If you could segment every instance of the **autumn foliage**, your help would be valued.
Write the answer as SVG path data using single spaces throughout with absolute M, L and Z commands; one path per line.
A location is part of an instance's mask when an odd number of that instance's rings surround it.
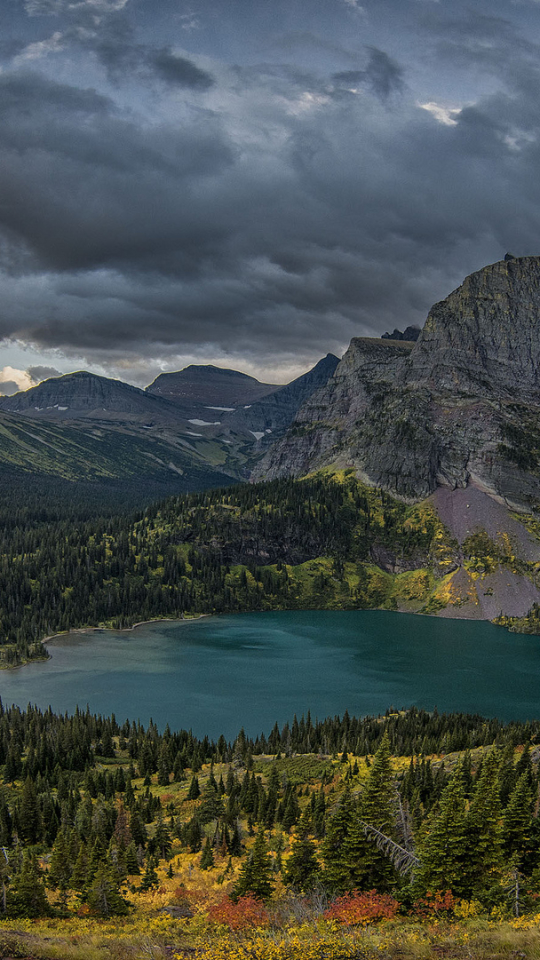
M 413 913 L 421 919 L 426 919 L 441 916 L 447 916 L 453 913 L 455 907 L 458 902 L 450 890 L 443 891 L 439 890 L 434 892 L 428 891 L 423 899 L 419 900 L 414 904 Z
M 324 913 L 324 919 L 333 920 L 348 926 L 363 925 L 376 921 L 393 919 L 399 907 L 398 901 L 388 894 L 379 894 L 375 889 L 368 892 L 355 891 L 337 898 L 334 902 Z
M 270 920 L 268 912 L 262 902 L 250 895 L 246 895 L 233 902 L 228 896 L 208 910 L 208 920 L 228 926 L 230 930 L 239 931 L 252 927 L 262 927 L 268 925 Z

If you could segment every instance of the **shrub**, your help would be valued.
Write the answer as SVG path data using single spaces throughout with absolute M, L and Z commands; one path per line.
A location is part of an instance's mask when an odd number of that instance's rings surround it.
M 348 926 L 363 925 L 376 921 L 392 919 L 399 908 L 399 902 L 388 894 L 379 894 L 375 889 L 368 892 L 355 891 L 337 898 L 329 908 L 323 914 L 325 919 L 337 921 Z
M 237 902 L 232 901 L 228 896 L 217 904 L 209 908 L 208 919 L 213 922 L 228 926 L 232 930 L 238 931 L 253 927 L 262 927 L 268 925 L 270 919 L 267 910 L 261 901 L 250 895 L 247 895 L 239 898 Z
M 414 903 L 412 913 L 421 919 L 425 919 L 438 916 L 447 916 L 454 913 L 458 901 L 449 890 L 444 891 L 440 890 L 433 892 L 427 891 L 425 898 L 419 900 Z

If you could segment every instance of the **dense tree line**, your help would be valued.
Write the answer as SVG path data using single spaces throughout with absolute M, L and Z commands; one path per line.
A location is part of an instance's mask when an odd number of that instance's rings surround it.
M 440 525 L 434 515 L 400 504 L 381 491 L 365 489 L 353 476 L 339 482 L 331 478 L 316 477 L 301 481 L 281 480 L 171 498 L 135 517 L 120 514 L 82 519 L 58 517 L 58 505 L 12 509 L 0 500 L 0 647 L 4 661 L 10 663 L 44 654 L 40 642 L 46 636 L 75 627 L 107 624 L 121 628 L 145 619 L 180 616 L 184 614 L 298 608 L 325 605 L 325 598 L 345 608 L 373 607 L 382 601 L 364 568 L 376 544 L 419 563 L 426 562 L 434 535 Z M 329 558 L 330 563 L 312 583 L 301 586 L 291 578 L 288 566 L 318 557 Z M 356 564 L 357 587 L 352 592 L 344 578 L 344 562 Z
M 540 723 L 507 725 L 464 714 L 441 715 L 415 710 L 360 720 L 346 715 L 312 723 L 309 716 L 252 740 L 241 730 L 235 741 L 198 739 L 186 731 L 173 732 L 78 711 L 71 717 L 31 708 L 0 708 L 0 853 L 0 911 L 9 916 L 40 916 L 49 910 L 44 883 L 56 892 L 59 908 L 73 894 L 93 912 L 106 915 L 127 909 L 121 892 L 128 878 L 143 891 L 158 884 L 156 866 L 169 861 L 173 847 L 200 854 L 201 870 L 212 868 L 216 858 L 243 858 L 232 897 L 251 893 L 264 899 L 271 894 L 278 871 L 293 889 L 306 892 L 317 884 L 331 897 L 355 890 L 390 892 L 405 906 L 437 889 L 490 906 L 506 903 L 509 876 L 521 911 L 540 893 L 540 820 L 538 816 L 538 772 L 531 744 L 540 737 Z M 182 783 L 184 801 L 153 794 L 152 784 L 164 787 Z M 391 756 L 409 754 L 409 764 L 394 771 Z M 452 751 L 452 764 L 425 756 L 426 752 L 442 754 Z M 294 756 L 303 758 L 303 773 L 294 772 Z M 283 861 L 284 837 L 291 840 L 290 852 Z M 516 760 L 515 745 L 524 744 Z

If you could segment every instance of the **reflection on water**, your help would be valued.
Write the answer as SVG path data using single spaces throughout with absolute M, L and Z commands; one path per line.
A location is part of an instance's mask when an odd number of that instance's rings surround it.
M 200 620 L 145 625 L 131 632 L 94 631 L 55 641 L 48 647 L 53 659 L 0 674 L 0 693 L 4 702 L 24 706 L 30 702 L 62 712 L 89 704 L 91 711 L 148 722 L 150 716 L 161 727 L 190 728 L 199 735 L 234 737 L 242 725 L 253 736 L 310 709 L 313 718 L 349 711 L 356 716 L 383 712 L 390 706 L 411 706 L 481 713 L 506 719 L 540 716 L 540 638 L 515 635 L 487 623 L 442 620 L 376 611 L 289 611 L 206 618 Z

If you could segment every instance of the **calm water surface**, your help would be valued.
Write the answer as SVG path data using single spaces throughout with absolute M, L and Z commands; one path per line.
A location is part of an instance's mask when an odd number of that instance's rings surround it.
M 73 711 L 76 705 L 104 714 L 115 713 L 118 720 L 139 719 L 146 724 L 151 716 L 161 729 L 168 723 L 172 729 L 191 728 L 198 735 L 234 737 L 242 725 L 250 735 L 270 731 L 276 719 L 280 724 L 310 710 L 319 718 L 349 710 L 352 715 L 378 714 L 392 705 L 467 711 L 508 719 L 540 717 L 540 638 L 511 634 L 488 623 L 441 620 L 377 611 L 289 611 L 204 618 L 198 621 L 144 625 L 131 632 L 94 632 L 55 641 L 48 647 L 52 660 L 0 673 L 0 693 L 4 703 L 51 705 L 54 711 Z

